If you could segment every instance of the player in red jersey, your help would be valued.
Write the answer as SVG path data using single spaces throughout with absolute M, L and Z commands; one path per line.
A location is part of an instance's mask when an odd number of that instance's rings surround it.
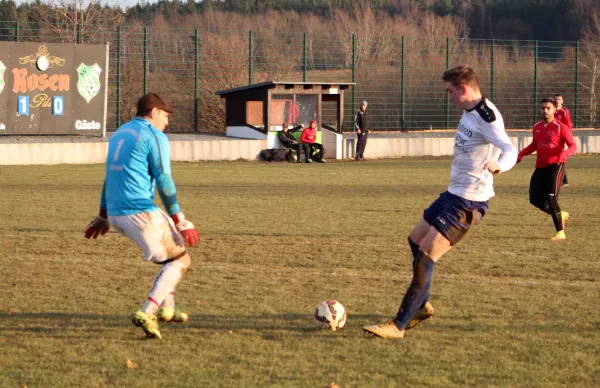
M 530 182 L 530 203 L 541 210 L 551 215 L 557 232 L 551 240 L 565 240 L 564 225 L 569 215 L 561 210 L 557 200 L 560 188 L 564 166 L 567 159 L 576 152 L 576 148 L 571 131 L 565 124 L 555 118 L 556 104 L 553 98 L 549 97 L 542 100 L 541 109 L 543 119 L 533 125 L 533 141 L 518 154 L 517 163 L 525 156 L 537 152 L 536 167 Z M 568 147 L 565 151 L 565 143 Z
M 566 125 L 572 130 L 573 126 L 570 113 L 568 109 L 563 105 L 564 101 L 562 94 L 555 94 L 554 97 L 556 103 L 556 107 L 555 118 L 559 120 Z
M 569 110 L 565 107 L 563 105 L 564 100 L 562 94 L 555 94 L 554 98 L 556 102 L 556 107 L 555 118 L 568 126 L 571 131 L 573 127 Z M 568 187 L 569 185 L 566 170 L 567 169 L 563 169 L 563 174 L 562 187 Z

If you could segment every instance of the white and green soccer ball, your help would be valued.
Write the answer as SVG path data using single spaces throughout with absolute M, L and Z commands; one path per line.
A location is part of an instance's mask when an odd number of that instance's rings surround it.
M 327 300 L 320 303 L 315 309 L 314 316 L 315 321 L 320 328 L 327 328 L 333 331 L 340 329 L 345 325 L 347 316 L 344 306 L 340 303 L 334 300 Z

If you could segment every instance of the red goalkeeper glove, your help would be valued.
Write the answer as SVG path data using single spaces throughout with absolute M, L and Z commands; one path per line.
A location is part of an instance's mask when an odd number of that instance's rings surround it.
M 89 223 L 85 229 L 84 233 L 84 237 L 88 239 L 97 239 L 98 236 L 106 234 L 110 228 L 110 224 L 107 217 L 107 209 L 100 209 L 99 213 L 92 222 Z
M 189 221 L 185 219 L 184 214 L 180 212 L 175 214 L 171 215 L 171 217 L 178 231 L 182 234 L 184 238 L 186 243 L 190 246 L 196 246 L 199 240 L 199 236 L 198 232 L 193 224 Z

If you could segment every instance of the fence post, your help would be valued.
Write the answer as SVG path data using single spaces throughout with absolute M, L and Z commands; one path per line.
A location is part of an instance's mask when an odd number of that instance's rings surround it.
M 494 63 L 495 58 L 494 57 L 494 50 L 495 48 L 494 39 L 492 39 L 491 44 L 491 59 L 490 80 L 490 84 L 491 82 L 490 89 L 490 97 L 493 102 L 495 98 L 495 90 L 494 75 L 495 77 L 494 70 L 495 70 Z
M 19 21 L 16 21 L 15 24 L 15 35 L 14 33 L 15 37 L 15 42 L 18 42 L 19 40 Z
M 537 40 L 535 41 L 534 58 L 534 99 L 533 120 L 531 121 L 535 122 L 536 120 L 537 113 L 538 107 L 538 85 L 537 81 L 538 71 L 538 59 L 539 41 Z
M 449 123 L 450 119 L 449 117 L 450 115 L 450 105 L 449 94 L 445 92 L 445 106 L 446 104 L 445 109 L 446 110 L 445 115 L 445 129 L 449 129 L 450 125 Z M 448 36 L 446 39 L 446 69 L 450 69 L 450 39 Z
M 306 82 L 307 62 L 307 34 L 305 31 L 303 34 L 303 45 L 302 58 L 303 78 L 303 82 Z
M 76 24 L 76 42 L 77 44 L 81 44 L 81 26 L 78 22 L 78 24 Z
M 252 51 L 253 39 L 253 35 L 252 31 L 249 31 L 248 38 L 249 39 L 248 44 L 248 85 L 252 85 L 253 73 L 253 62 Z
M 352 34 L 351 39 L 352 37 L 352 83 L 354 83 L 353 87 L 352 88 L 352 95 L 351 99 L 352 103 L 352 107 L 351 112 L 356 106 L 355 98 L 356 86 L 356 38 L 355 34 Z M 354 129 L 354 122 L 352 125 L 353 131 Z
M 148 67 L 148 27 L 144 27 L 144 32 L 143 53 L 143 94 L 146 95 L 147 93 L 147 89 Z
M 122 49 L 121 30 L 121 26 L 117 26 L 117 47 L 116 70 L 116 76 L 117 80 L 116 91 L 116 107 L 117 125 L 118 129 L 121 125 L 121 100 L 120 96 L 121 92 L 121 61 Z
M 401 41 L 401 130 L 405 130 L 405 37 L 403 34 Z
M 575 97 L 574 124 L 574 128 L 578 128 L 578 118 L 579 96 L 579 85 L 578 87 L 579 81 L 579 41 L 576 42 L 575 55 Z
M 199 35 L 198 30 L 196 27 L 194 30 L 194 132 L 198 131 L 198 116 L 199 94 Z

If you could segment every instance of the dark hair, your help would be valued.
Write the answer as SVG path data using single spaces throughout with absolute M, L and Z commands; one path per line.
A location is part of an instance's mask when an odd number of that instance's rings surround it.
M 143 117 L 147 116 L 155 107 L 169 113 L 173 113 L 172 109 L 158 94 L 154 93 L 148 93 L 140 98 L 137 103 L 137 111 L 136 116 Z
M 443 81 L 451 83 L 454 87 L 459 87 L 463 85 L 467 85 L 475 89 L 479 90 L 479 83 L 478 78 L 476 74 L 472 68 L 467 66 L 459 66 L 447 70 L 444 72 L 442 77 Z
M 555 100 L 557 97 L 563 97 L 563 95 L 562 94 L 558 94 L 558 93 L 554 95 Z
M 545 103 L 551 103 L 556 109 L 556 102 L 554 98 L 552 97 L 545 97 L 547 98 L 543 98 L 541 102 L 542 104 Z

